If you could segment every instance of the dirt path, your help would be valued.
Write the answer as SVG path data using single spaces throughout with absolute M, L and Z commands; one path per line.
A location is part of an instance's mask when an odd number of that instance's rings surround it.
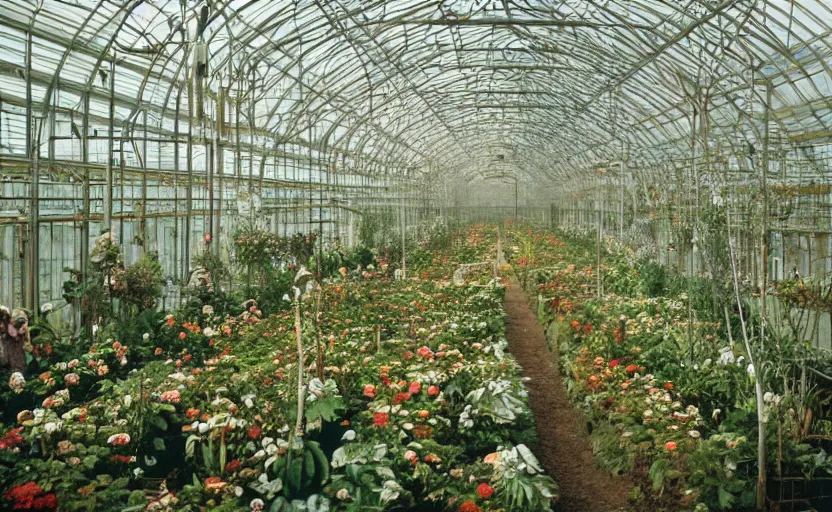
M 627 510 L 628 496 L 632 487 L 626 479 L 616 478 L 596 466 L 588 435 L 578 413 L 568 400 L 565 389 L 555 362 L 556 354 L 550 358 L 543 330 L 531 309 L 526 296 L 516 279 L 511 279 L 504 306 L 508 314 L 507 335 L 512 352 L 522 367 L 524 375 L 532 379 L 527 384 L 540 442 L 536 454 L 548 472 L 556 481 L 560 489 L 560 511 L 565 512 L 606 512 Z

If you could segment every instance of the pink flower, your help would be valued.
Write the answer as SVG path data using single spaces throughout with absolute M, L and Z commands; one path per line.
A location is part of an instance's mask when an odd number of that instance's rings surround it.
M 411 382 L 411 383 L 408 390 L 411 395 L 419 393 L 421 389 L 421 383 L 417 381 L 413 381 L 415 382 Z
M 375 386 L 370 384 L 368 384 L 364 386 L 363 395 L 367 397 L 372 398 L 374 397 L 375 390 Z
M 112 435 L 108 438 L 107 443 L 113 446 L 120 446 L 129 444 L 131 439 L 130 435 L 125 433 L 120 433 Z
M 435 356 L 434 355 L 433 351 L 427 346 L 423 346 L 418 349 L 417 350 L 417 354 L 421 357 L 431 359 Z
M 161 396 L 161 400 L 165 402 L 178 403 L 180 402 L 180 392 L 177 390 L 167 391 L 163 392 Z

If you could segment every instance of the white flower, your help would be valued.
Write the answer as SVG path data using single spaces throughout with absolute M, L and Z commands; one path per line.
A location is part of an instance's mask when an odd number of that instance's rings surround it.
M 144 333 L 142 337 L 142 338 L 144 341 L 148 341 L 150 338 L 150 334 L 148 333 Z
M 202 314 L 207 316 L 215 314 L 214 313 L 214 308 L 210 305 L 204 305 L 202 309 Z
M 16 393 L 22 392 L 25 386 L 26 382 L 25 378 L 21 372 L 15 372 L 10 376 L 8 384 L 10 388 Z
M 53 311 L 53 304 L 51 303 L 46 303 L 41 306 L 41 313 L 43 314 L 47 314 Z
M 205 327 L 203 330 L 203 335 L 210 338 L 211 337 L 215 336 L 216 333 L 215 332 L 211 327 Z
M 698 439 L 701 437 L 701 433 L 699 431 L 695 430 L 691 430 L 687 432 L 689 436 L 694 439 Z
M 343 441 L 353 441 L 356 437 L 356 432 L 353 430 L 347 430 L 343 435 L 341 439 Z
M 129 408 L 132 403 L 132 396 L 130 395 L 125 395 L 122 400 L 125 406 Z
M 755 377 L 755 369 L 753 364 L 749 364 L 747 368 L 747 372 L 751 377 Z
M 54 422 L 49 422 L 44 425 L 44 429 L 47 434 L 51 434 L 59 430 L 60 426 L 58 423 Z
M 350 495 L 347 489 L 343 488 L 337 491 L 336 496 L 337 499 L 342 501 L 350 498 Z
M 715 422 L 721 412 L 721 409 L 716 408 L 712 413 L 712 418 Z

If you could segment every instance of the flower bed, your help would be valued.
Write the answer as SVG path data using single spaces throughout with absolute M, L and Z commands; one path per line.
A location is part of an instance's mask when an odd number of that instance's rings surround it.
M 195 321 L 185 322 L 178 314 L 158 315 L 131 347 L 112 338 L 99 341 L 77 360 L 52 362 L 44 372 L 3 393 L 8 423 L 0 440 L 1 507 L 20 510 L 305 510 L 309 511 L 420 510 L 550 510 L 557 491 L 527 446 L 535 443 L 533 420 L 516 362 L 505 352 L 501 284 L 451 286 L 449 282 L 421 280 L 399 281 L 358 276 L 325 282 L 318 298 L 313 293 L 302 302 L 301 327 L 305 347 L 302 419 L 298 422 L 298 357 L 292 312 L 264 317 L 253 300 L 236 316 L 219 317 L 208 304 Z
M 672 510 L 720 510 L 753 509 L 755 504 L 757 439 L 754 388 L 755 369 L 739 345 L 732 346 L 722 320 L 708 311 L 689 307 L 691 299 L 685 292 L 654 296 L 656 267 L 635 260 L 623 251 L 604 249 L 601 281 L 608 292 L 597 298 L 594 242 L 584 238 L 553 237 L 537 231 L 517 230 L 512 234 L 517 242 L 516 268 L 527 293 L 538 300 L 540 319 L 546 329 L 551 349 L 559 351 L 562 372 L 571 400 L 585 412 L 599 465 L 616 474 L 631 474 L 636 482 L 633 498 L 642 506 Z M 794 384 L 795 367 L 767 351 L 761 359 L 772 362 L 763 369 L 778 378 L 767 380 L 769 392 L 765 394 L 766 441 L 770 474 L 806 478 L 830 473 L 832 464 L 822 447 L 807 434 L 806 406 Z M 810 428 L 822 428 L 827 422 L 823 418 Z

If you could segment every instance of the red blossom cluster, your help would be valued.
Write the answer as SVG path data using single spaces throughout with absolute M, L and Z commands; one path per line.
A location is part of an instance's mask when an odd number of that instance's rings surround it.
M 380 412 L 376 412 L 374 415 L 374 426 L 379 427 L 387 427 L 389 420 L 389 414 Z
M 46 493 L 35 481 L 31 481 L 24 484 L 13 487 L 4 493 L 4 498 L 12 504 L 12 510 L 56 510 L 58 507 L 57 496 L 53 493 Z
M 9 430 L 6 434 L 0 437 L 0 450 L 9 450 L 20 444 L 22 444 L 24 440 L 20 434 L 24 429 L 24 427 L 20 427 L 18 428 Z

